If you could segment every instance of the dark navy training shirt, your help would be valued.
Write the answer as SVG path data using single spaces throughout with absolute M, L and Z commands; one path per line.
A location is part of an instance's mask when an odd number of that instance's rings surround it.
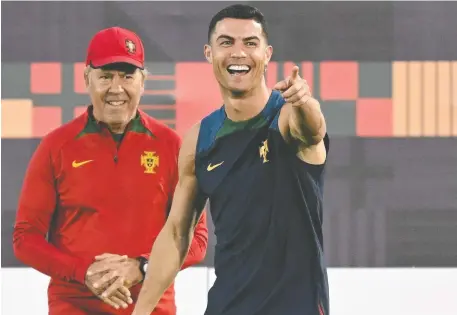
M 296 150 L 285 142 L 278 129 L 278 117 L 284 101 L 279 92 L 273 91 L 267 104 L 260 114 L 248 121 L 236 122 L 228 120 L 223 106 L 202 120 L 197 144 L 196 173 L 200 189 L 209 200 L 217 241 L 215 252 L 215 266 L 216 280 L 208 295 L 208 303 L 205 315 L 329 315 L 327 275 L 323 257 L 322 215 L 324 165 L 310 165 L 300 160 L 296 155 Z M 328 152 L 329 140 L 326 134 L 325 147 Z

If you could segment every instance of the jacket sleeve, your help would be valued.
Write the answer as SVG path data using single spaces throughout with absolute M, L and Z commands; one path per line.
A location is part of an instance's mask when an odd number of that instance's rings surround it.
M 44 138 L 33 155 L 26 171 L 18 204 L 17 214 L 13 234 L 13 247 L 16 257 L 25 264 L 53 278 L 59 278 L 66 281 L 75 281 L 85 284 L 85 274 L 92 260 L 82 259 L 63 252 L 48 242 L 46 238 L 56 207 L 58 197 L 55 185 L 54 169 L 51 154 L 49 139 Z

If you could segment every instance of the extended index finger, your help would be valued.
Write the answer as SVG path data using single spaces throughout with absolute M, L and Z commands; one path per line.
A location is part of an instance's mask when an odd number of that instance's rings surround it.
M 297 80 L 299 76 L 299 68 L 298 66 L 294 66 L 292 70 L 291 79 L 293 81 Z

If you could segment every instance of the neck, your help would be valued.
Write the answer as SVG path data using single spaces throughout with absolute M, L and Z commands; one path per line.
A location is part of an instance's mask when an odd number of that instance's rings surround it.
M 229 90 L 222 90 L 222 94 L 225 107 L 226 114 L 229 119 L 233 121 L 243 121 L 248 120 L 258 115 L 263 109 L 266 105 L 270 97 L 271 91 L 266 85 L 264 80 L 261 85 L 239 96 L 235 95 Z
M 123 134 L 131 120 L 135 117 L 136 113 L 135 111 L 130 118 L 125 122 L 113 123 L 108 123 L 99 118 L 99 116 L 96 110 L 95 109 L 91 112 L 94 118 L 97 122 L 98 123 L 103 122 L 101 123 L 105 124 L 110 131 L 115 134 Z
M 115 134 L 123 134 L 128 124 L 128 123 L 124 124 L 107 124 L 108 127 L 111 132 Z

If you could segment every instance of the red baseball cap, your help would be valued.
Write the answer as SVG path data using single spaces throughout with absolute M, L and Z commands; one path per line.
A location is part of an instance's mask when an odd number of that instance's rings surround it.
M 137 34 L 129 30 L 118 27 L 111 27 L 97 32 L 89 44 L 86 61 L 86 65 L 90 65 L 94 68 L 98 68 L 113 63 L 126 63 L 131 64 L 139 68 L 144 69 L 144 49 L 142 41 Z

